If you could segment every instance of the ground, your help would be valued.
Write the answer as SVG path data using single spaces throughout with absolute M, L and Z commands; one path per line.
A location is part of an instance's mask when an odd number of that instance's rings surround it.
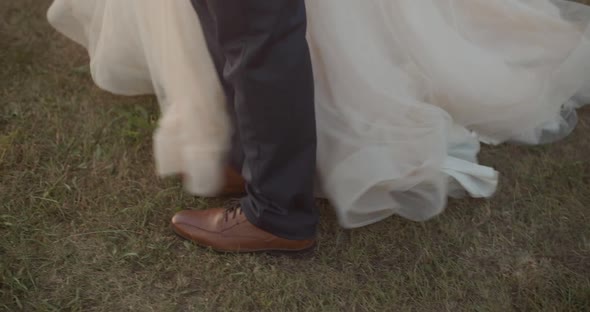
M 443 215 L 426 223 L 416 223 L 393 217 L 372 226 L 354 230 L 339 229 L 332 210 L 323 202 L 317 252 L 297 258 L 262 255 L 223 255 L 204 250 L 174 236 L 167 225 L 172 214 L 179 209 L 213 207 L 223 201 L 194 198 L 184 193 L 178 180 L 160 180 L 155 174 L 150 138 L 157 119 L 157 105 L 153 97 L 130 98 L 111 95 L 98 89 L 89 78 L 86 55 L 80 48 L 53 31 L 43 18 L 50 0 L 0 1 L 0 250 L 0 310 L 49 311 L 220 311 L 227 310 L 260 311 L 579 311 L 590 311 L 590 109 L 581 110 L 579 126 L 572 135 L 560 143 L 539 147 L 505 146 L 484 149 L 480 160 L 502 172 L 501 187 L 492 200 L 453 200 Z

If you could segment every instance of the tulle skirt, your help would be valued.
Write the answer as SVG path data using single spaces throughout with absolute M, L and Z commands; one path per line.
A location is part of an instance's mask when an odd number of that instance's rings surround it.
M 575 110 L 588 100 L 590 87 L 590 7 L 563 0 L 307 0 L 308 32 L 316 89 L 316 125 L 318 133 L 318 190 L 334 205 L 342 227 L 356 227 L 375 222 L 394 214 L 414 220 L 427 220 L 444 210 L 448 196 L 490 197 L 495 191 L 499 175 L 494 169 L 478 164 L 477 157 L 481 142 L 492 144 L 507 142 L 534 144 L 553 142 L 570 134 L 577 121 Z M 232 129 L 227 117 L 223 94 L 204 40 L 198 19 L 189 1 L 133 0 L 55 0 L 48 14 L 50 22 L 61 32 L 88 49 L 93 80 L 105 90 L 122 95 L 157 94 L 162 114 L 154 145 L 157 170 L 162 175 L 185 173 L 187 190 L 200 195 L 213 193 L 223 182 L 220 174 Z

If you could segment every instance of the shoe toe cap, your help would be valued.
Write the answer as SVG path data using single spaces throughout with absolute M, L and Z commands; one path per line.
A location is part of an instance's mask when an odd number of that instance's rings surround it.
M 193 223 L 197 217 L 199 216 L 195 215 L 194 211 L 188 210 L 184 210 L 179 212 L 174 215 L 171 221 L 172 225 L 178 226 L 189 225 Z

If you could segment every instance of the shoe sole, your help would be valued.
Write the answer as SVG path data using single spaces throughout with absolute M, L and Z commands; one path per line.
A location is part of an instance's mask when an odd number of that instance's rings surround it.
M 289 249 L 267 249 L 245 250 L 225 250 L 216 248 L 209 246 L 204 245 L 190 238 L 185 236 L 177 231 L 174 226 L 171 226 L 172 231 L 179 237 L 185 240 L 191 241 L 193 243 L 203 248 L 210 249 L 218 253 L 229 254 L 235 254 L 258 253 L 262 253 L 277 256 L 282 256 L 286 255 L 289 256 L 293 256 L 304 255 L 310 253 L 314 250 L 316 246 L 315 242 L 311 245 L 302 249 L 295 249 L 297 250 Z

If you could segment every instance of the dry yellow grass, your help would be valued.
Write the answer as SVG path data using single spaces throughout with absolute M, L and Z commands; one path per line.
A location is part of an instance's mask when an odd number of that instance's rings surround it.
M 301 259 L 279 258 L 262 255 L 223 255 L 207 252 L 175 237 L 168 228 L 169 217 L 179 208 L 216 206 L 220 201 L 206 201 L 186 195 L 177 181 L 161 181 L 154 174 L 150 137 L 157 117 L 157 105 L 152 97 L 130 98 L 112 96 L 97 89 L 88 76 L 84 51 L 54 32 L 43 19 L 49 0 L 0 1 L 0 243 L 0 310 L 49 311 L 205 311 L 216 310 L 271 311 L 542 311 L 590 311 L 590 110 L 581 111 L 581 123 L 573 135 L 561 143 L 540 147 L 507 146 L 484 149 L 481 162 L 495 166 L 503 173 L 500 192 L 490 201 L 471 200 L 453 201 L 443 216 L 421 225 L 393 217 L 379 224 L 352 231 L 340 230 L 329 208 L 323 207 L 318 252 Z

